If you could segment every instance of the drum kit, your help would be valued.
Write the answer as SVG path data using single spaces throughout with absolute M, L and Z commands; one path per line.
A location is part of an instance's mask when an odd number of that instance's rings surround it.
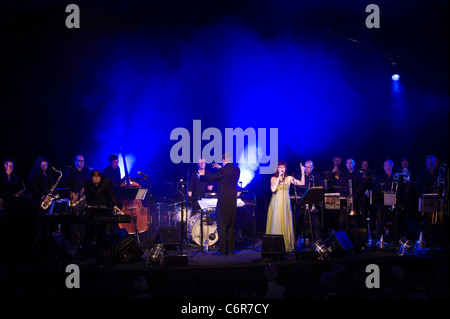
M 170 207 L 168 211 L 167 210 L 169 226 L 172 226 L 172 221 L 177 227 L 183 222 L 184 230 L 184 234 L 186 234 L 188 242 L 197 245 L 201 246 L 205 245 L 210 246 L 214 245 L 218 240 L 218 233 L 216 218 L 216 207 L 209 207 L 205 209 L 192 209 L 193 205 L 189 205 L 185 208 L 179 201 L 168 205 Z M 195 199 L 188 197 L 188 203 L 192 203 L 197 200 Z M 214 198 L 214 195 L 210 196 Z M 201 234 L 203 229 L 203 235 Z

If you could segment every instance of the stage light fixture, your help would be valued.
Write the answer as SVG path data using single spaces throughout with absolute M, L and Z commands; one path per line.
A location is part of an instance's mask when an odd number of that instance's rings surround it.
M 321 260 L 329 260 L 331 257 L 331 252 L 332 254 L 331 247 L 327 247 L 321 240 L 317 240 L 314 245 L 316 250 L 318 254 L 318 259 Z
M 392 77 L 391 77 L 393 81 L 399 81 L 400 79 L 400 75 L 396 73 L 397 74 L 393 74 Z
M 398 253 L 398 255 L 402 256 L 403 255 L 412 255 L 414 252 L 414 242 L 410 240 L 408 240 L 404 237 L 402 238 L 401 238 L 399 242 L 400 246 Z

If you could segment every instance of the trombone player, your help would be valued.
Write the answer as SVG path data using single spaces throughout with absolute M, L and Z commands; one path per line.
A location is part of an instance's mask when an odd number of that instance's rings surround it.
M 360 206 L 360 202 L 361 196 L 363 192 L 363 179 L 362 175 L 359 171 L 355 170 L 355 160 L 352 158 L 348 158 L 345 163 L 346 169 L 342 170 L 339 175 L 338 186 L 340 186 L 340 195 L 348 198 L 348 204 L 347 211 L 341 208 L 339 216 L 338 227 L 338 231 L 344 231 L 347 227 L 348 219 L 347 215 L 352 214 L 359 214 Z M 351 206 L 351 212 L 349 210 Z

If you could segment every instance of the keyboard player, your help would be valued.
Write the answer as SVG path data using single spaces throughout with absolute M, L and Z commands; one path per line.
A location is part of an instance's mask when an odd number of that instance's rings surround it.
M 98 208 L 88 209 L 87 214 L 103 215 L 110 214 L 113 212 L 120 212 L 120 210 L 117 206 L 117 201 L 112 189 L 111 181 L 107 178 L 102 178 L 102 173 L 98 170 L 93 170 L 91 173 L 90 178 L 85 185 L 86 204 L 89 206 L 94 206 Z M 92 253 L 95 252 L 95 257 L 101 262 L 104 258 L 104 250 L 108 248 L 109 244 L 107 239 L 108 227 L 110 232 L 115 231 L 103 223 L 88 223 L 86 226 L 86 230 L 84 239 L 83 250 L 84 257 L 91 257 Z

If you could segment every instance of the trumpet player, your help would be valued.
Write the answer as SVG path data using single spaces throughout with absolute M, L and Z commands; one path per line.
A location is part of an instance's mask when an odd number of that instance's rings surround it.
M 339 175 L 338 185 L 340 188 L 340 193 L 342 197 L 348 197 L 348 204 L 352 206 L 354 211 L 358 212 L 360 208 L 360 201 L 363 190 L 363 179 L 362 175 L 359 171 L 355 170 L 355 160 L 352 158 L 348 158 L 345 164 L 346 168 L 341 171 Z M 338 226 L 338 231 L 343 231 L 347 228 L 347 224 L 348 220 L 347 216 L 349 213 L 348 211 L 341 208 L 339 217 Z M 350 191 L 350 179 L 351 181 L 351 194 Z

